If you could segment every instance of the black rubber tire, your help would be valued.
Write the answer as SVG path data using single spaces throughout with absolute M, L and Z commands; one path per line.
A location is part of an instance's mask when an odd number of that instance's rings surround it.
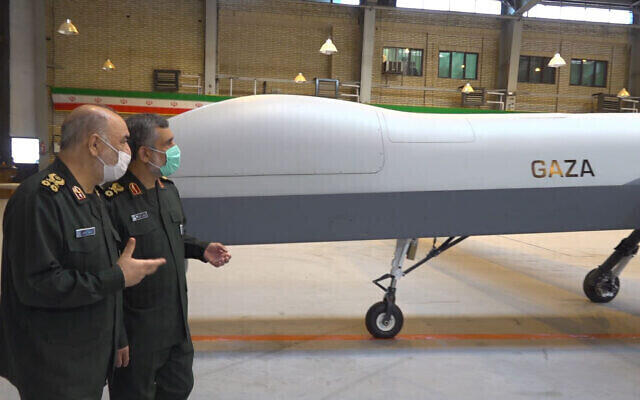
M 386 327 L 382 325 L 382 319 L 386 310 L 386 302 L 378 302 L 371 306 L 368 311 L 365 318 L 366 328 L 373 337 L 383 339 L 389 339 L 394 337 L 401 331 L 403 324 L 403 315 L 399 307 L 393 305 L 391 309 L 391 317 L 389 323 Z
M 607 274 L 604 274 L 597 268 L 589 272 L 586 276 L 583 283 L 583 289 L 585 294 L 592 302 L 599 303 L 606 303 L 612 301 L 618 294 L 620 287 L 620 282 L 617 276 L 612 283 L 611 280 L 611 276 L 607 276 Z M 608 290 L 608 294 L 603 296 L 602 289 L 602 285 Z

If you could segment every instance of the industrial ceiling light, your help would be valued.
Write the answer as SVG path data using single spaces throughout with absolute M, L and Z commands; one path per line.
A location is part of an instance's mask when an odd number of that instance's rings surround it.
M 107 71 L 111 71 L 115 69 L 116 68 L 109 58 L 107 58 L 107 60 L 103 63 L 102 70 Z
M 554 68 L 558 68 L 566 65 L 566 64 L 565 60 L 561 57 L 559 53 L 556 53 L 553 58 L 549 61 L 548 66 Z
M 80 33 L 70 19 L 66 19 L 66 21 L 61 24 L 58 29 L 57 32 L 64 35 L 77 35 Z
M 330 37 L 327 40 L 322 46 L 319 51 L 323 54 L 327 55 L 331 55 L 337 53 L 338 51 L 336 47 L 333 43 Z
M 306 82 L 306 79 L 301 72 L 294 78 L 295 83 L 302 83 Z
M 474 91 L 474 90 L 468 81 L 463 87 L 461 90 L 462 93 L 466 94 L 473 93 Z
M 630 97 L 630 93 L 625 89 L 627 88 L 623 88 L 618 92 L 617 97 L 621 98 L 625 98 Z

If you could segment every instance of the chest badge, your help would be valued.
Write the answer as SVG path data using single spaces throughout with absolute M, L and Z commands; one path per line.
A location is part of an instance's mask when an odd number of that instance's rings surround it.
M 75 233 L 75 237 L 78 238 L 82 238 L 90 236 L 95 236 L 96 234 L 96 228 L 94 227 L 88 227 L 90 228 L 86 228 L 76 229 Z
M 146 211 L 144 211 L 136 214 L 130 215 L 132 222 L 136 222 L 140 220 L 142 220 L 148 218 L 148 212 Z

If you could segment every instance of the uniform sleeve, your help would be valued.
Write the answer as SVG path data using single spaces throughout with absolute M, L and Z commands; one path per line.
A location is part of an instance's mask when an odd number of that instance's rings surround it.
M 185 234 L 183 235 L 184 247 L 185 258 L 197 259 L 204 262 L 208 262 L 204 257 L 205 248 L 206 249 L 210 242 L 200 240 L 190 235 Z M 182 212 L 183 218 L 183 226 L 186 227 L 187 222 L 186 218 L 178 190 L 173 185 L 173 189 L 174 189 Z
M 209 242 L 201 241 L 194 237 L 185 234 L 183 237 L 184 243 L 185 257 L 188 258 L 199 259 L 200 261 L 207 262 L 204 257 L 204 253 L 207 246 L 208 246 Z
M 127 239 L 118 214 L 117 212 L 117 208 L 115 199 L 111 199 L 104 202 L 109 215 L 111 223 L 118 233 L 120 240 L 118 243 L 118 249 L 121 253 L 126 245 Z M 121 349 L 128 346 L 128 336 L 126 331 L 126 327 L 124 323 L 124 309 L 120 314 L 120 329 L 117 340 L 117 348 Z
M 124 312 L 121 312 L 120 331 L 118 335 L 117 344 L 117 349 L 121 349 L 128 346 L 128 337 L 126 332 L 126 328 L 124 324 Z
M 29 306 L 48 308 L 71 308 L 96 303 L 115 292 L 124 288 L 124 275 L 117 265 L 96 273 L 81 272 L 70 266 L 61 265 L 60 261 L 64 250 L 64 239 L 60 222 L 63 218 L 51 193 L 37 193 L 25 196 L 20 203 L 15 205 L 4 235 L 11 235 L 8 254 L 12 264 L 12 276 L 17 294 L 21 302 Z

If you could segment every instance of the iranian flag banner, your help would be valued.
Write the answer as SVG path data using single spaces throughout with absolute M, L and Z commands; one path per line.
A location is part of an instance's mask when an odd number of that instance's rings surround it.
M 55 111 L 70 111 L 83 104 L 97 104 L 109 106 L 117 112 L 126 114 L 145 113 L 153 113 L 170 116 L 175 115 L 213 103 L 229 99 L 229 96 L 217 96 L 175 93 L 123 91 L 88 89 L 51 87 L 51 95 Z

